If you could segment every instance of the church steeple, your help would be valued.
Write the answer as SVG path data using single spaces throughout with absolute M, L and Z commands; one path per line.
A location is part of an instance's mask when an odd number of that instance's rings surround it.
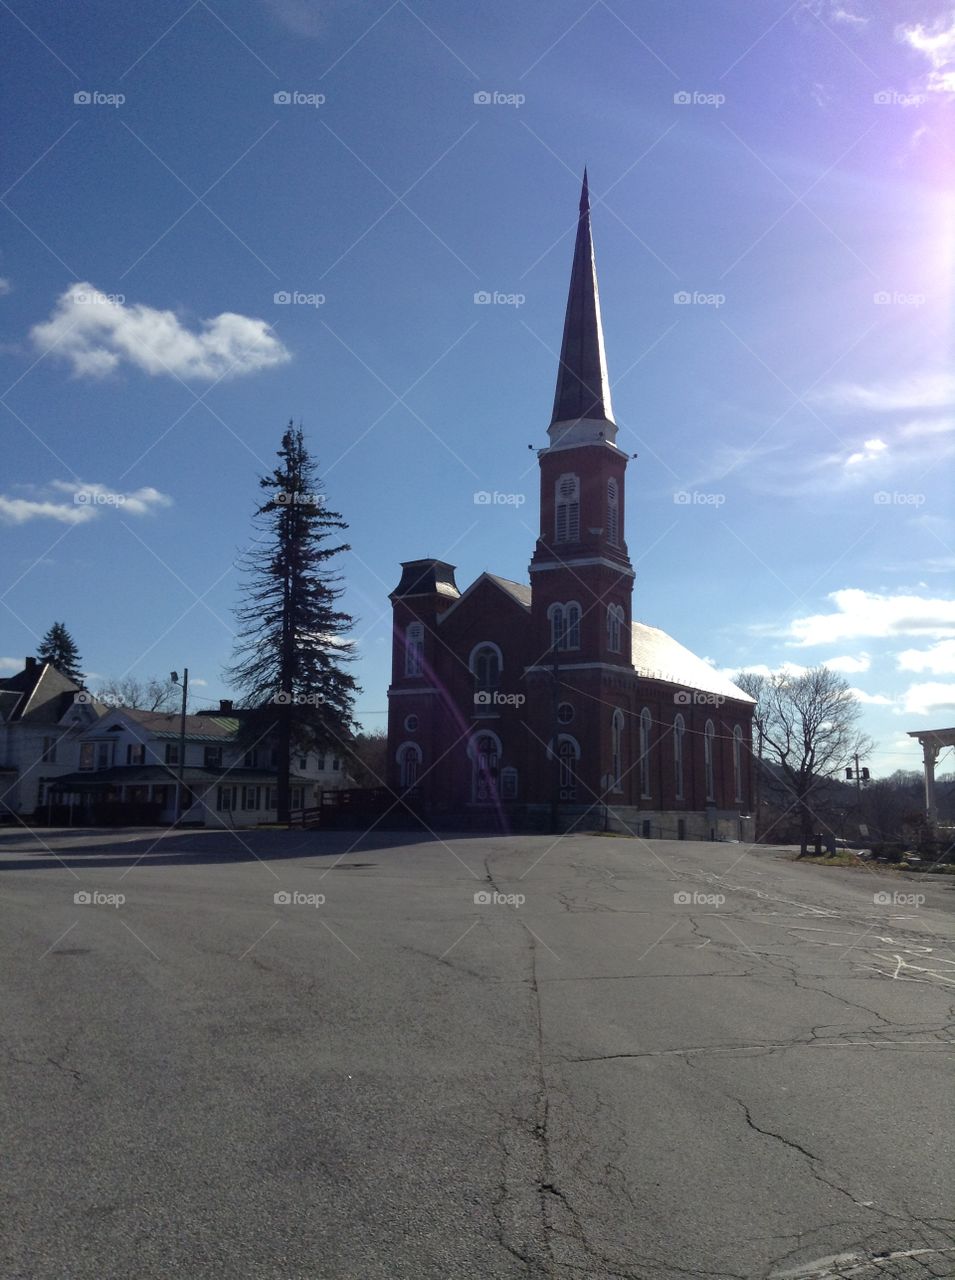
M 572 271 L 565 318 L 553 412 L 549 434 L 553 445 L 605 441 L 613 442 L 616 434 L 605 355 L 591 230 L 588 179 L 585 168 L 579 207 L 579 215 Z

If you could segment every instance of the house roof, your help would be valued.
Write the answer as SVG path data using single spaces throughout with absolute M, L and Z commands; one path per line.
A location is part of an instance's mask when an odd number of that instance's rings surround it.
M 235 737 L 239 726 L 239 718 L 229 715 L 193 714 L 185 717 L 186 738 L 193 742 L 223 743 Z M 141 727 L 149 736 L 161 739 L 178 740 L 181 732 L 181 715 L 177 712 L 149 711 L 123 707 L 113 709 L 126 719 Z
M 35 724 L 57 725 L 82 690 L 79 685 L 50 664 L 37 661 L 25 664 L 24 669 L 12 676 L 0 679 L 0 718 L 7 722 L 28 721 Z M 98 714 L 105 708 L 93 701 L 92 705 Z
M 530 586 L 492 574 L 488 573 L 485 576 L 512 597 L 525 608 L 530 609 L 532 600 L 532 591 Z
M 640 622 L 633 622 L 632 627 L 632 662 L 640 676 L 753 704 L 754 700 L 708 663 L 694 654 L 662 630 Z

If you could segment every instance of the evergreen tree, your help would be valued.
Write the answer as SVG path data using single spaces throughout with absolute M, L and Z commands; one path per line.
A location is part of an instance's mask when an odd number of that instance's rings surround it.
M 238 636 L 227 677 L 241 693 L 244 706 L 255 711 L 243 720 L 243 735 L 249 745 L 269 738 L 278 742 L 277 806 L 279 821 L 287 821 L 290 807 L 290 756 L 296 750 L 339 748 L 350 739 L 354 727 L 353 706 L 358 686 L 346 667 L 354 655 L 348 636 L 354 621 L 336 605 L 343 592 L 340 577 L 328 563 L 349 545 L 335 542 L 337 532 L 348 527 L 341 515 L 328 508 L 301 430 L 290 422 L 282 437 L 277 468 L 259 481 L 266 498 L 253 517 L 261 535 L 239 562 L 245 576 L 244 599 L 236 611 Z
M 77 646 L 63 622 L 54 622 L 43 638 L 38 649 L 37 656 L 39 661 L 52 664 L 60 673 L 82 686 L 85 679 L 80 669 L 82 662 Z

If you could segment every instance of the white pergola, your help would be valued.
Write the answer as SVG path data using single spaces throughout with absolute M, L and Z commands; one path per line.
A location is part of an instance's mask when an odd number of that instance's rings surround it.
M 908 735 L 918 740 L 923 750 L 926 820 L 933 829 L 937 827 L 938 820 L 935 787 L 935 766 L 940 750 L 946 747 L 955 746 L 955 728 L 938 730 L 908 731 Z

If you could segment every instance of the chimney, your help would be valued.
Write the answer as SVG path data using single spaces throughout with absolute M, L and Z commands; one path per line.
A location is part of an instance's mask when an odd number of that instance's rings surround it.
M 229 699 L 220 699 L 219 704 L 219 709 L 220 713 L 231 713 L 233 710 L 233 700 Z
M 25 659 L 25 669 L 28 673 L 34 671 L 38 665 L 38 661 L 36 657 L 28 654 Z

